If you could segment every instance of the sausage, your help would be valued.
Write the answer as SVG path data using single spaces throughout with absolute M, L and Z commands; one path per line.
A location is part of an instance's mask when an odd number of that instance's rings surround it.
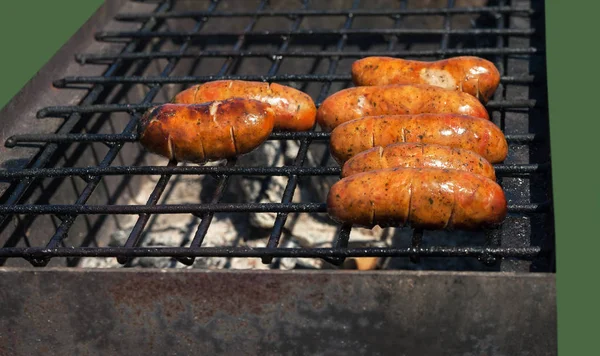
M 258 100 L 269 104 L 273 107 L 276 117 L 275 130 L 302 131 L 310 130 L 314 126 L 316 118 L 316 106 L 310 96 L 294 88 L 273 83 L 233 80 L 219 80 L 193 86 L 177 94 L 171 101 L 172 103 L 187 104 L 193 104 L 227 99 L 235 97 Z
M 493 180 L 496 179 L 495 173 L 493 165 L 475 152 L 463 149 L 434 144 L 412 143 L 400 143 L 389 145 L 384 147 L 378 146 L 360 153 L 347 160 L 342 168 L 341 176 L 346 177 L 363 172 L 381 169 L 398 167 L 413 168 L 434 168 L 453 169 L 465 171 L 481 175 Z
M 442 60 L 429 62 L 387 57 L 367 57 L 354 62 L 351 69 L 353 81 L 356 86 L 371 86 L 395 84 L 426 84 L 464 92 L 476 97 L 483 103 L 487 103 L 498 87 L 500 80 L 500 73 L 493 63 L 482 58 L 471 56 L 461 56 Z
M 472 151 L 480 155 L 492 164 L 501 162 L 506 158 L 508 151 L 508 145 L 502 131 L 491 121 L 484 119 L 462 115 L 450 114 L 420 114 L 418 115 L 387 115 L 366 117 L 348 122 L 339 126 L 331 133 L 330 142 L 330 150 L 332 155 L 340 165 L 355 155 L 376 146 L 385 146 L 396 143 L 407 142 L 429 143 L 461 148 Z
M 337 126 L 345 122 L 367 116 L 388 115 L 400 115 L 430 113 L 448 113 L 468 115 L 489 120 L 489 116 L 484 106 L 474 96 L 461 92 L 428 85 L 418 85 L 398 85 L 354 87 L 342 90 L 328 97 L 322 104 L 317 112 L 317 121 L 324 131 L 331 131 Z
M 259 101 L 235 98 L 222 101 L 217 101 L 201 104 L 164 104 L 149 110 L 142 117 L 138 126 L 140 142 L 148 151 L 179 161 L 185 161 L 197 163 L 231 158 L 252 151 L 268 138 L 274 127 L 275 116 L 272 108 L 267 104 Z
M 333 185 L 327 197 L 327 210 L 330 217 L 337 222 L 351 224 L 361 227 L 372 228 L 377 225 L 383 228 L 409 226 L 416 228 L 435 230 L 473 230 L 497 226 L 503 221 L 507 214 L 507 204 L 503 190 L 497 183 L 483 176 L 464 171 L 434 168 L 390 168 L 360 173 L 340 180 Z

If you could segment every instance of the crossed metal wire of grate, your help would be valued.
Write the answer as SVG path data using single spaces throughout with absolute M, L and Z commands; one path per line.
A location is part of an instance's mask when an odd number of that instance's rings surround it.
M 189 266 L 196 257 L 216 256 L 237 257 L 259 257 L 267 264 L 277 257 L 316 257 L 338 265 L 347 257 L 373 256 L 388 257 L 410 257 L 414 263 L 421 257 L 477 257 L 483 264 L 499 266 L 498 270 L 553 270 L 553 227 L 547 118 L 543 10 L 541 2 L 517 1 L 433 1 L 429 2 L 393 1 L 331 1 L 326 4 L 307 1 L 266 1 L 246 2 L 238 9 L 239 2 L 222 0 L 198 2 L 159 1 L 152 12 L 120 13 L 115 21 L 140 23 L 139 31 L 102 30 L 96 34 L 96 41 L 123 43 L 120 53 L 76 53 L 75 58 L 81 65 L 108 66 L 103 76 L 70 76 L 55 79 L 57 89 L 82 87 L 90 92 L 79 104 L 41 108 L 37 118 L 65 118 L 58 132 L 50 134 L 21 134 L 10 137 L 5 143 L 7 147 L 29 144 L 44 144 L 28 168 L 0 170 L 0 178 L 14 182 L 0 200 L 0 233 L 14 220 L 19 227 L 1 241 L 0 258 L 21 257 L 40 267 L 56 257 L 111 256 L 123 264 L 139 256 L 170 256 Z M 136 124 L 144 110 L 161 102 L 168 86 L 184 86 L 219 79 L 263 80 L 293 85 L 309 93 L 318 105 L 330 94 L 350 85 L 349 62 L 368 55 L 383 55 L 434 60 L 459 55 L 477 55 L 494 61 L 502 75 L 500 88 L 487 106 L 495 123 L 505 132 L 511 151 L 506 163 L 495 165 L 500 184 L 508 191 L 510 216 L 501 228 L 486 233 L 485 244 L 477 246 L 443 246 L 427 244 L 427 236 L 414 235 L 410 247 L 348 247 L 352 227 L 342 225 L 329 248 L 282 248 L 279 243 L 290 213 L 325 213 L 324 202 L 291 202 L 303 177 L 337 177 L 341 169 L 328 161 L 328 134 L 317 130 L 299 133 L 274 132 L 269 140 L 298 142 L 296 159 L 282 167 L 240 167 L 234 159 L 223 166 L 190 166 L 169 162 L 163 166 L 119 163 L 124 147 L 137 143 Z M 264 249 L 226 246 L 202 247 L 215 213 L 243 213 L 256 212 L 277 213 Z M 201 220 L 185 246 L 142 247 L 143 233 L 152 218 L 162 214 L 193 214 Z M 233 176 L 283 176 L 288 178 L 279 203 L 223 202 Z M 100 229 L 100 216 L 139 215 L 123 246 L 100 247 L 87 235 L 74 247 L 66 247 L 67 237 L 79 220 L 85 219 L 84 236 Z M 88 204 L 109 177 L 155 176 L 159 177 L 145 204 L 116 204 L 119 193 L 101 204 Z M 172 177 L 209 175 L 215 178 L 214 188 L 202 204 L 164 204 Z M 55 204 L 51 198 L 28 204 L 32 189 L 53 190 L 46 180 L 80 179 L 75 201 Z M 93 165 L 79 167 L 58 158 L 66 151 L 97 144 L 104 145 Z M 40 215 L 51 215 L 55 230 L 41 244 L 28 241 L 27 231 L 31 231 Z M 144 87 L 140 101 L 110 99 L 113 91 L 129 92 Z M 111 117 L 119 116 L 125 123 L 119 131 L 107 133 L 98 130 Z M 307 155 L 314 146 L 320 146 L 323 158 L 317 166 L 307 166 Z M 212 61 L 213 73 L 203 73 L 203 61 Z M 182 74 L 178 69 L 185 62 L 193 74 Z M 148 74 L 147 67 L 160 66 L 157 74 Z M 264 74 L 247 72 L 259 67 Z M 99 218 L 90 223 L 90 216 Z

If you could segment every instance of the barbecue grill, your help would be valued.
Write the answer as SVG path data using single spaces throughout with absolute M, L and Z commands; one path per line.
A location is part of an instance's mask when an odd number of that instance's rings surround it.
M 139 1 L 114 0 L 103 5 L 1 112 L 0 183 L 0 254 L 3 276 L 0 348 L 18 353 L 33 347 L 39 352 L 78 353 L 85 351 L 173 353 L 205 352 L 282 354 L 294 350 L 314 354 L 414 352 L 421 354 L 547 355 L 556 353 L 555 268 L 544 36 L 544 2 L 517 0 L 367 0 Z M 509 215 L 500 228 L 479 232 L 415 232 L 405 228 L 364 230 L 334 223 L 326 215 L 325 195 L 341 171 L 328 152 L 329 134 L 317 128 L 306 133 L 274 132 L 267 143 L 245 157 L 203 166 L 180 164 L 145 152 L 138 143 L 136 123 L 146 109 L 165 102 L 190 85 L 224 78 L 276 82 L 304 90 L 319 104 L 330 94 L 351 86 L 350 67 L 355 59 L 374 55 L 429 60 L 472 54 L 494 61 L 502 76 L 500 86 L 487 106 L 492 120 L 503 130 L 509 143 L 509 157 L 495 169 L 509 202 Z M 353 258 L 380 257 L 377 271 L 351 271 Z M 78 317 L 65 317 L 64 310 L 72 310 Z

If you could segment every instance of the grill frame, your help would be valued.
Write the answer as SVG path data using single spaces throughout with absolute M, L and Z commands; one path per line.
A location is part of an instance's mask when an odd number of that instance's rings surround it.
M 30 268 L 30 263 L 12 256 L 21 256 L 40 265 L 48 255 L 74 255 L 74 249 L 1 248 L 0 259 L 16 261 L 12 267 L 0 267 L 1 320 L 0 348 L 12 354 L 64 354 L 84 352 L 90 354 L 138 353 L 157 354 L 207 352 L 262 354 L 309 351 L 316 354 L 335 354 L 344 350 L 357 354 L 386 354 L 402 350 L 407 353 L 440 354 L 452 350 L 454 354 L 503 354 L 556 355 L 556 301 L 554 273 L 459 272 L 428 271 L 420 272 L 401 270 L 362 272 L 322 270 L 316 271 L 223 271 L 126 268 L 105 270 L 49 267 L 58 259 L 53 259 L 46 268 Z M 8 135 L 17 135 L 36 127 L 38 137 L 21 136 L 21 143 L 37 143 L 36 139 L 60 129 L 63 120 L 35 119 L 40 108 L 83 100 L 88 91 L 64 89 L 49 91 L 57 77 L 102 75 L 92 66 L 79 67 L 73 60 L 73 53 L 104 51 L 96 41 L 90 45 L 90 39 L 99 28 L 115 26 L 113 18 L 130 4 L 125 0 L 107 1 L 0 113 L 2 119 L 22 126 L 9 127 Z M 43 168 L 21 169 L 38 153 L 39 147 L 21 145 L 11 148 L 0 147 L 0 154 L 13 159 L 14 179 L 23 179 Z M 153 173 L 179 175 L 207 173 L 221 174 L 235 168 L 159 166 Z M 135 135 L 87 136 L 63 132 L 66 141 L 84 142 L 99 140 L 135 142 Z M 350 252 L 356 255 L 369 256 L 369 249 L 337 249 L 330 257 L 343 257 Z M 313 173 L 309 167 L 281 169 L 284 175 Z M 94 255 L 105 253 L 122 257 L 123 251 L 109 248 L 96 251 L 79 250 Z M 539 134 L 515 137 L 522 142 L 540 140 Z M 476 253 L 486 256 L 495 252 L 493 244 Z M 145 168 L 134 168 L 132 178 L 146 174 Z M 94 175 L 94 170 L 71 172 L 78 176 Z M 151 253 L 172 255 L 172 251 L 153 248 Z M 50 135 L 57 139 L 48 143 L 61 145 L 62 136 Z M 4 178 L 0 178 L 0 195 L 5 193 Z M 499 55 L 510 53 L 501 48 L 492 50 Z M 324 140 L 326 135 L 314 134 L 313 140 Z M 417 250 L 402 250 L 403 254 L 414 255 Z M 543 170 L 549 177 L 551 168 L 548 164 Z M 367 322 L 370 327 L 364 328 L 356 321 Z M 242 254 L 253 254 L 250 250 L 236 250 Z M 540 53 L 529 48 L 522 53 Z M 111 167 L 101 174 L 110 176 Z M 282 315 L 292 317 L 287 324 Z M 530 166 L 526 169 L 533 171 L 540 167 Z M 73 232 L 68 239 L 78 239 Z M 461 54 L 447 50 L 448 55 Z M 290 136 L 283 132 L 281 140 Z
M 352 249 L 341 251 L 348 246 L 349 227 L 343 226 L 332 249 L 276 250 L 288 214 L 294 212 L 325 212 L 324 203 L 289 203 L 301 176 L 335 176 L 340 171 L 334 167 L 303 167 L 309 144 L 327 140 L 328 134 L 320 132 L 296 133 L 274 133 L 270 139 L 300 141 L 300 150 L 293 165 L 284 167 L 235 167 L 235 161 L 224 167 L 177 167 L 172 161 L 168 166 L 142 167 L 115 167 L 111 164 L 124 143 L 136 142 L 135 122 L 143 110 L 158 103 L 151 101 L 164 84 L 188 84 L 224 78 L 251 80 L 314 82 L 324 83 L 316 101 L 318 105 L 328 94 L 332 83 L 348 81 L 349 76 L 336 74 L 337 63 L 343 58 L 357 56 L 361 53 L 347 53 L 342 50 L 351 34 L 368 35 L 378 31 L 350 31 L 353 19 L 358 16 L 378 16 L 381 12 L 361 9 L 323 12 L 304 10 L 288 13 L 294 20 L 291 30 L 274 32 L 252 30 L 257 18 L 285 15 L 281 12 L 265 10 L 267 2 L 261 1 L 258 12 L 239 13 L 255 16 L 244 31 L 232 34 L 241 35 L 233 50 L 188 52 L 190 39 L 209 36 L 201 31 L 207 12 L 182 13 L 178 12 L 153 15 L 114 15 L 119 20 L 149 20 L 150 24 L 140 30 L 142 35 L 131 36 L 131 31 L 120 32 L 119 37 L 165 37 L 152 30 L 155 20 L 188 17 L 196 20 L 195 33 L 175 31 L 173 36 L 186 38 L 177 51 L 149 54 L 148 59 L 163 57 L 169 61 L 160 76 L 115 76 L 113 68 L 130 60 L 137 60 L 129 42 L 121 55 L 76 54 L 76 60 L 82 64 L 109 59 L 116 60 L 102 76 L 65 76 L 59 79 L 51 78 L 56 88 L 72 88 L 80 83 L 93 85 L 88 98 L 108 86 L 127 84 L 146 84 L 150 90 L 141 104 L 94 104 L 94 99 L 83 101 L 82 105 L 46 106 L 37 111 L 36 118 L 43 119 L 68 115 L 66 122 L 77 121 L 83 114 L 129 112 L 132 116 L 123 134 L 80 134 L 67 131 L 57 134 L 17 134 L 7 138 L 5 143 L 8 148 L 29 143 L 63 144 L 68 143 L 105 142 L 111 152 L 97 168 L 42 168 L 47 155 L 37 159 L 29 168 L 0 172 L 0 179 L 15 181 L 24 178 L 0 208 L 0 226 L 11 214 L 56 214 L 62 222 L 45 247 L 5 247 L 0 250 L 0 257 L 23 257 L 38 267 L 46 265 L 51 257 L 76 256 L 114 256 L 125 264 L 127 253 L 179 256 L 178 261 L 187 264 L 193 263 L 192 257 L 211 255 L 246 256 L 248 251 L 226 248 L 205 248 L 201 245 L 214 213 L 228 211 L 266 211 L 278 214 L 266 249 L 253 249 L 252 254 L 267 263 L 277 255 L 320 257 L 328 251 L 327 261 L 337 264 L 343 263 L 343 256 L 359 255 L 406 256 L 438 256 L 472 256 L 488 263 L 497 262 L 497 258 L 512 257 L 531 259 L 548 253 L 553 254 L 553 236 L 542 246 L 502 247 L 498 237 L 490 237 L 486 246 L 466 247 L 420 247 L 420 238 L 414 238 L 411 248 L 389 248 L 385 253 L 379 248 Z M 462 33 L 473 35 L 488 33 L 530 36 L 536 30 L 514 31 L 504 28 L 504 16 L 518 14 L 531 15 L 541 11 L 502 5 L 482 8 L 448 9 L 401 9 L 391 13 L 397 26 L 406 15 L 444 15 L 444 28 L 439 31 L 401 31 L 397 28 L 377 32 L 393 35 L 388 44 L 390 51 L 402 33 L 442 34 L 440 50 L 426 52 L 405 51 L 409 53 L 443 58 L 458 52 L 448 48 L 450 36 Z M 89 214 L 141 214 L 124 248 L 63 248 L 59 247 L 77 216 Z M 189 247 L 146 248 L 137 247 L 150 215 L 159 213 L 190 213 L 204 217 Z M 87 201 L 102 177 L 113 175 L 147 175 L 153 173 L 161 176 L 146 205 L 86 205 Z M 219 203 L 230 177 L 236 175 L 281 175 L 289 178 L 281 204 Z M 88 185 L 74 204 L 14 205 L 34 177 L 82 177 Z M 298 30 L 303 17 L 321 15 L 332 16 L 341 14 L 347 16 L 342 30 L 330 32 L 339 37 L 335 51 L 313 53 L 288 51 L 291 32 L 311 36 L 310 31 Z M 183 174 L 212 174 L 220 178 L 210 203 L 191 205 L 156 205 L 171 176 Z M 179 60 L 185 58 L 186 52 L 188 56 L 228 57 L 216 76 L 168 76 Z M 518 99 L 502 100 L 504 85 L 518 83 L 532 84 L 544 82 L 545 78 L 526 76 L 504 76 L 495 98 L 486 107 L 496 110 L 546 108 L 545 103 L 535 99 Z M 277 75 L 281 62 L 279 55 L 327 58 L 331 60 L 326 74 L 310 75 Z M 497 14 L 498 26 L 494 31 L 467 30 L 453 31 L 448 14 L 489 13 Z M 271 67 L 265 76 L 227 75 L 233 58 L 260 57 L 265 55 L 275 56 Z M 550 162 L 520 165 L 510 164 L 496 165 L 500 177 L 543 174 L 549 179 L 550 166 Z M 243 43 L 251 33 L 268 38 L 285 36 L 279 50 L 274 52 L 242 51 Z M 504 46 L 503 37 L 499 36 L 496 48 L 482 49 L 503 59 L 496 64 L 504 75 L 504 57 L 512 50 L 516 53 L 539 53 L 536 47 L 513 48 Z M 551 213 L 551 203 L 510 204 L 509 212 L 525 214 Z M 539 134 L 506 134 L 510 143 L 535 143 L 541 138 Z M 217 12 L 215 17 L 232 17 L 232 12 Z M 106 31 L 95 32 L 95 39 L 105 39 Z M 467 54 L 477 54 L 477 51 L 462 50 Z

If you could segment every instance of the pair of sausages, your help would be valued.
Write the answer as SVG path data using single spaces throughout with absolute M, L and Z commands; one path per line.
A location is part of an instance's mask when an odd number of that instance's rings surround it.
M 274 130 L 304 131 L 313 128 L 316 118 L 316 107 L 309 95 L 290 87 L 268 83 L 230 80 L 221 80 L 193 86 L 177 94 L 170 103 L 153 108 L 144 114 L 138 127 L 140 143 L 149 151 L 174 160 L 196 163 L 232 158 L 250 152 L 264 142 Z
M 498 225 L 503 221 L 507 213 L 507 203 L 502 189 L 495 181 L 496 176 L 492 165 L 477 153 L 468 150 L 433 144 L 411 143 L 400 143 L 383 147 L 379 146 L 362 152 L 348 160 L 342 167 L 342 179 L 333 185 L 328 195 L 327 206 L 330 217 L 339 222 L 351 223 L 359 227 L 371 228 L 378 225 L 382 227 L 409 225 L 414 228 L 427 229 L 453 229 L 474 230 Z

